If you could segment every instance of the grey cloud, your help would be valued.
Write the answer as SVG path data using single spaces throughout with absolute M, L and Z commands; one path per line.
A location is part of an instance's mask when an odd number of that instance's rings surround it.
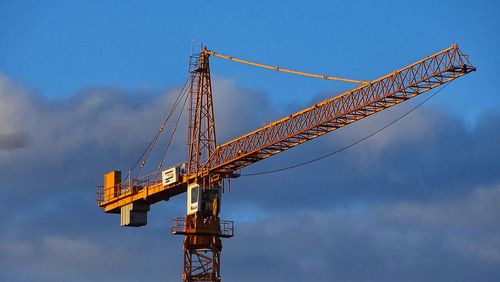
M 236 238 L 225 240 L 222 261 L 225 281 L 418 281 L 492 281 L 499 276 L 500 229 L 494 215 L 499 213 L 500 162 L 497 147 L 500 129 L 500 117 L 497 113 L 485 114 L 473 128 L 466 127 L 464 121 L 429 106 L 420 109 L 390 128 L 362 143 L 331 158 L 288 172 L 256 177 L 243 177 L 233 181 L 231 192 L 224 194 L 222 218 L 236 220 Z M 104 214 L 95 206 L 95 184 L 102 182 L 102 173 L 111 169 L 127 169 L 142 151 L 161 122 L 178 89 L 154 93 L 105 87 L 87 89 L 69 98 L 47 101 L 5 77 L 0 77 L 0 132 L 26 132 L 30 137 L 30 145 L 20 150 L 0 150 L 0 213 L 6 215 L 0 235 L 0 281 L 173 281 L 180 280 L 182 269 L 182 237 L 170 237 L 168 230 L 170 218 L 184 215 L 184 196 L 152 206 L 147 227 L 136 229 L 120 229 L 118 216 Z M 264 93 L 238 88 L 235 82 L 219 79 L 214 81 L 214 94 L 219 142 L 223 142 L 282 116 Z M 401 114 L 403 106 L 389 110 L 245 169 L 243 173 L 282 167 L 333 151 L 363 137 Z M 168 160 L 174 163 L 185 159 L 185 128 L 181 128 Z
M 30 139 L 29 135 L 23 132 L 18 132 L 14 133 L 10 133 L 8 134 L 6 133 L 0 134 L 0 150 L 12 150 L 26 148 L 30 143 Z
M 224 260 L 228 274 L 228 280 L 249 281 L 327 281 L 335 280 L 351 281 L 496 281 L 500 262 L 500 243 L 497 237 L 500 227 L 495 216 L 500 210 L 497 199 L 500 195 L 500 186 L 473 189 L 470 193 L 460 196 L 427 203 L 416 201 L 394 201 L 366 206 L 362 212 L 356 209 L 340 207 L 326 207 L 307 212 L 300 211 L 281 214 L 252 223 L 245 223 L 240 226 L 237 240 L 243 240 L 245 244 L 227 241 Z M 478 218 L 483 222 L 478 224 Z
M 258 128 L 264 124 L 273 121 L 279 117 L 273 108 L 270 100 L 265 94 L 248 89 L 239 89 L 236 85 L 234 81 L 223 79 L 218 79 L 214 81 L 213 91 L 216 126 L 218 142 L 220 144 L 242 135 L 250 131 Z
M 2 263 L 0 267 L 0 277 L 4 281 L 134 281 L 142 279 L 150 281 L 164 280 L 165 275 L 175 281 L 176 275 L 175 263 L 168 264 L 164 261 L 155 259 L 177 246 L 166 246 L 161 250 L 154 251 L 154 247 L 162 244 L 163 240 L 157 236 L 143 242 L 133 239 L 137 236 L 125 236 L 121 234 L 113 240 L 103 240 L 99 238 L 78 238 L 66 236 L 49 235 L 29 240 L 17 239 L 7 239 L 2 241 L 0 245 L 0 259 Z M 114 234 L 109 230 L 107 234 Z M 152 265 L 157 271 L 151 269 Z M 160 229 L 155 231 L 160 234 Z
M 316 208 L 313 206 L 356 201 L 366 201 L 396 198 L 419 199 L 423 200 L 463 193 L 467 193 L 472 185 L 492 185 L 500 181 L 497 143 L 500 138 L 498 123 L 500 116 L 494 113 L 485 114 L 478 118 L 478 126 L 468 129 L 462 120 L 442 113 L 438 110 L 430 107 L 420 109 L 391 127 L 352 148 L 331 157 L 310 165 L 279 173 L 239 179 L 234 181 L 235 193 L 241 194 L 235 200 L 240 202 L 246 199 L 258 206 L 268 209 L 285 209 L 298 206 Z M 315 158 L 337 150 L 362 138 L 400 116 L 405 110 L 394 108 L 389 111 L 361 121 L 355 124 L 291 150 L 274 158 L 245 169 L 242 173 L 266 171 L 291 165 Z M 258 193 L 238 189 L 238 182 L 246 186 L 252 186 Z M 279 198 L 285 193 L 289 197 L 289 201 L 280 201 Z M 303 187 L 300 189 L 291 189 L 287 187 Z M 332 195 L 330 198 L 317 195 Z

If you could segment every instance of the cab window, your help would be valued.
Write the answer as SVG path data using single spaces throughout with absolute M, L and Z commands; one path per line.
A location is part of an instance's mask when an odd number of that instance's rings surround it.
M 196 187 L 191 189 L 191 204 L 197 203 L 198 201 L 198 193 L 199 187 Z

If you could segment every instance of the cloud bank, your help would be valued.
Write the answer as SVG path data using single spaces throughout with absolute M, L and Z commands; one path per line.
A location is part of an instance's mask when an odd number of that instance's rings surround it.
M 225 281 L 494 281 L 500 276 L 500 226 L 495 216 L 500 213 L 500 155 L 497 150 L 500 139 L 500 114 L 486 112 L 472 129 L 463 121 L 431 106 L 425 106 L 385 131 L 346 151 L 314 164 L 285 172 L 254 177 L 242 177 L 232 182 L 232 191 L 223 195 L 223 218 L 235 220 L 237 236 L 223 242 L 222 273 Z M 0 76 L 0 209 L 5 216 L 0 236 L 0 281 L 179 281 L 182 273 L 182 238 L 169 236 L 168 231 L 170 218 L 184 215 L 184 198 L 180 196 L 152 207 L 147 228 L 122 229 L 116 216 L 103 214 L 95 205 L 95 185 L 100 183 L 104 172 L 113 169 L 127 170 L 140 154 L 156 131 L 179 89 L 174 88 L 163 91 L 128 90 L 108 87 L 86 89 L 69 98 L 49 101 L 5 76 Z M 218 140 L 223 142 L 296 110 L 294 105 L 279 113 L 266 94 L 240 88 L 232 81 L 217 79 L 214 83 Z M 300 162 L 336 150 L 361 138 L 399 116 L 406 106 L 401 105 L 245 169 L 243 173 L 269 170 Z M 185 160 L 185 129 L 180 129 L 169 156 L 169 163 Z

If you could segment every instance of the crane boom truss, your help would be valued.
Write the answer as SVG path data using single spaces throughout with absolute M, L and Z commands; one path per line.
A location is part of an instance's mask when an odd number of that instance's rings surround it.
M 312 106 L 217 147 L 213 155 L 205 165 L 207 170 L 224 174 L 230 174 L 234 171 L 293 147 L 370 115 L 402 102 L 475 70 L 466 56 L 460 50 L 456 44 L 446 49 L 406 67 L 373 81 L 366 85 L 358 87 L 345 93 Z

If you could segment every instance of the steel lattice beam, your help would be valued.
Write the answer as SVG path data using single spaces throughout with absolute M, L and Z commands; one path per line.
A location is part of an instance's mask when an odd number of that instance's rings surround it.
M 326 100 L 222 145 L 218 146 L 213 155 L 205 165 L 207 170 L 224 174 L 230 174 L 234 171 L 303 143 L 310 140 L 409 99 L 475 70 L 464 54 L 460 50 L 456 44 L 442 51 L 406 67 L 371 82 L 367 85 L 361 86 L 336 97 Z

